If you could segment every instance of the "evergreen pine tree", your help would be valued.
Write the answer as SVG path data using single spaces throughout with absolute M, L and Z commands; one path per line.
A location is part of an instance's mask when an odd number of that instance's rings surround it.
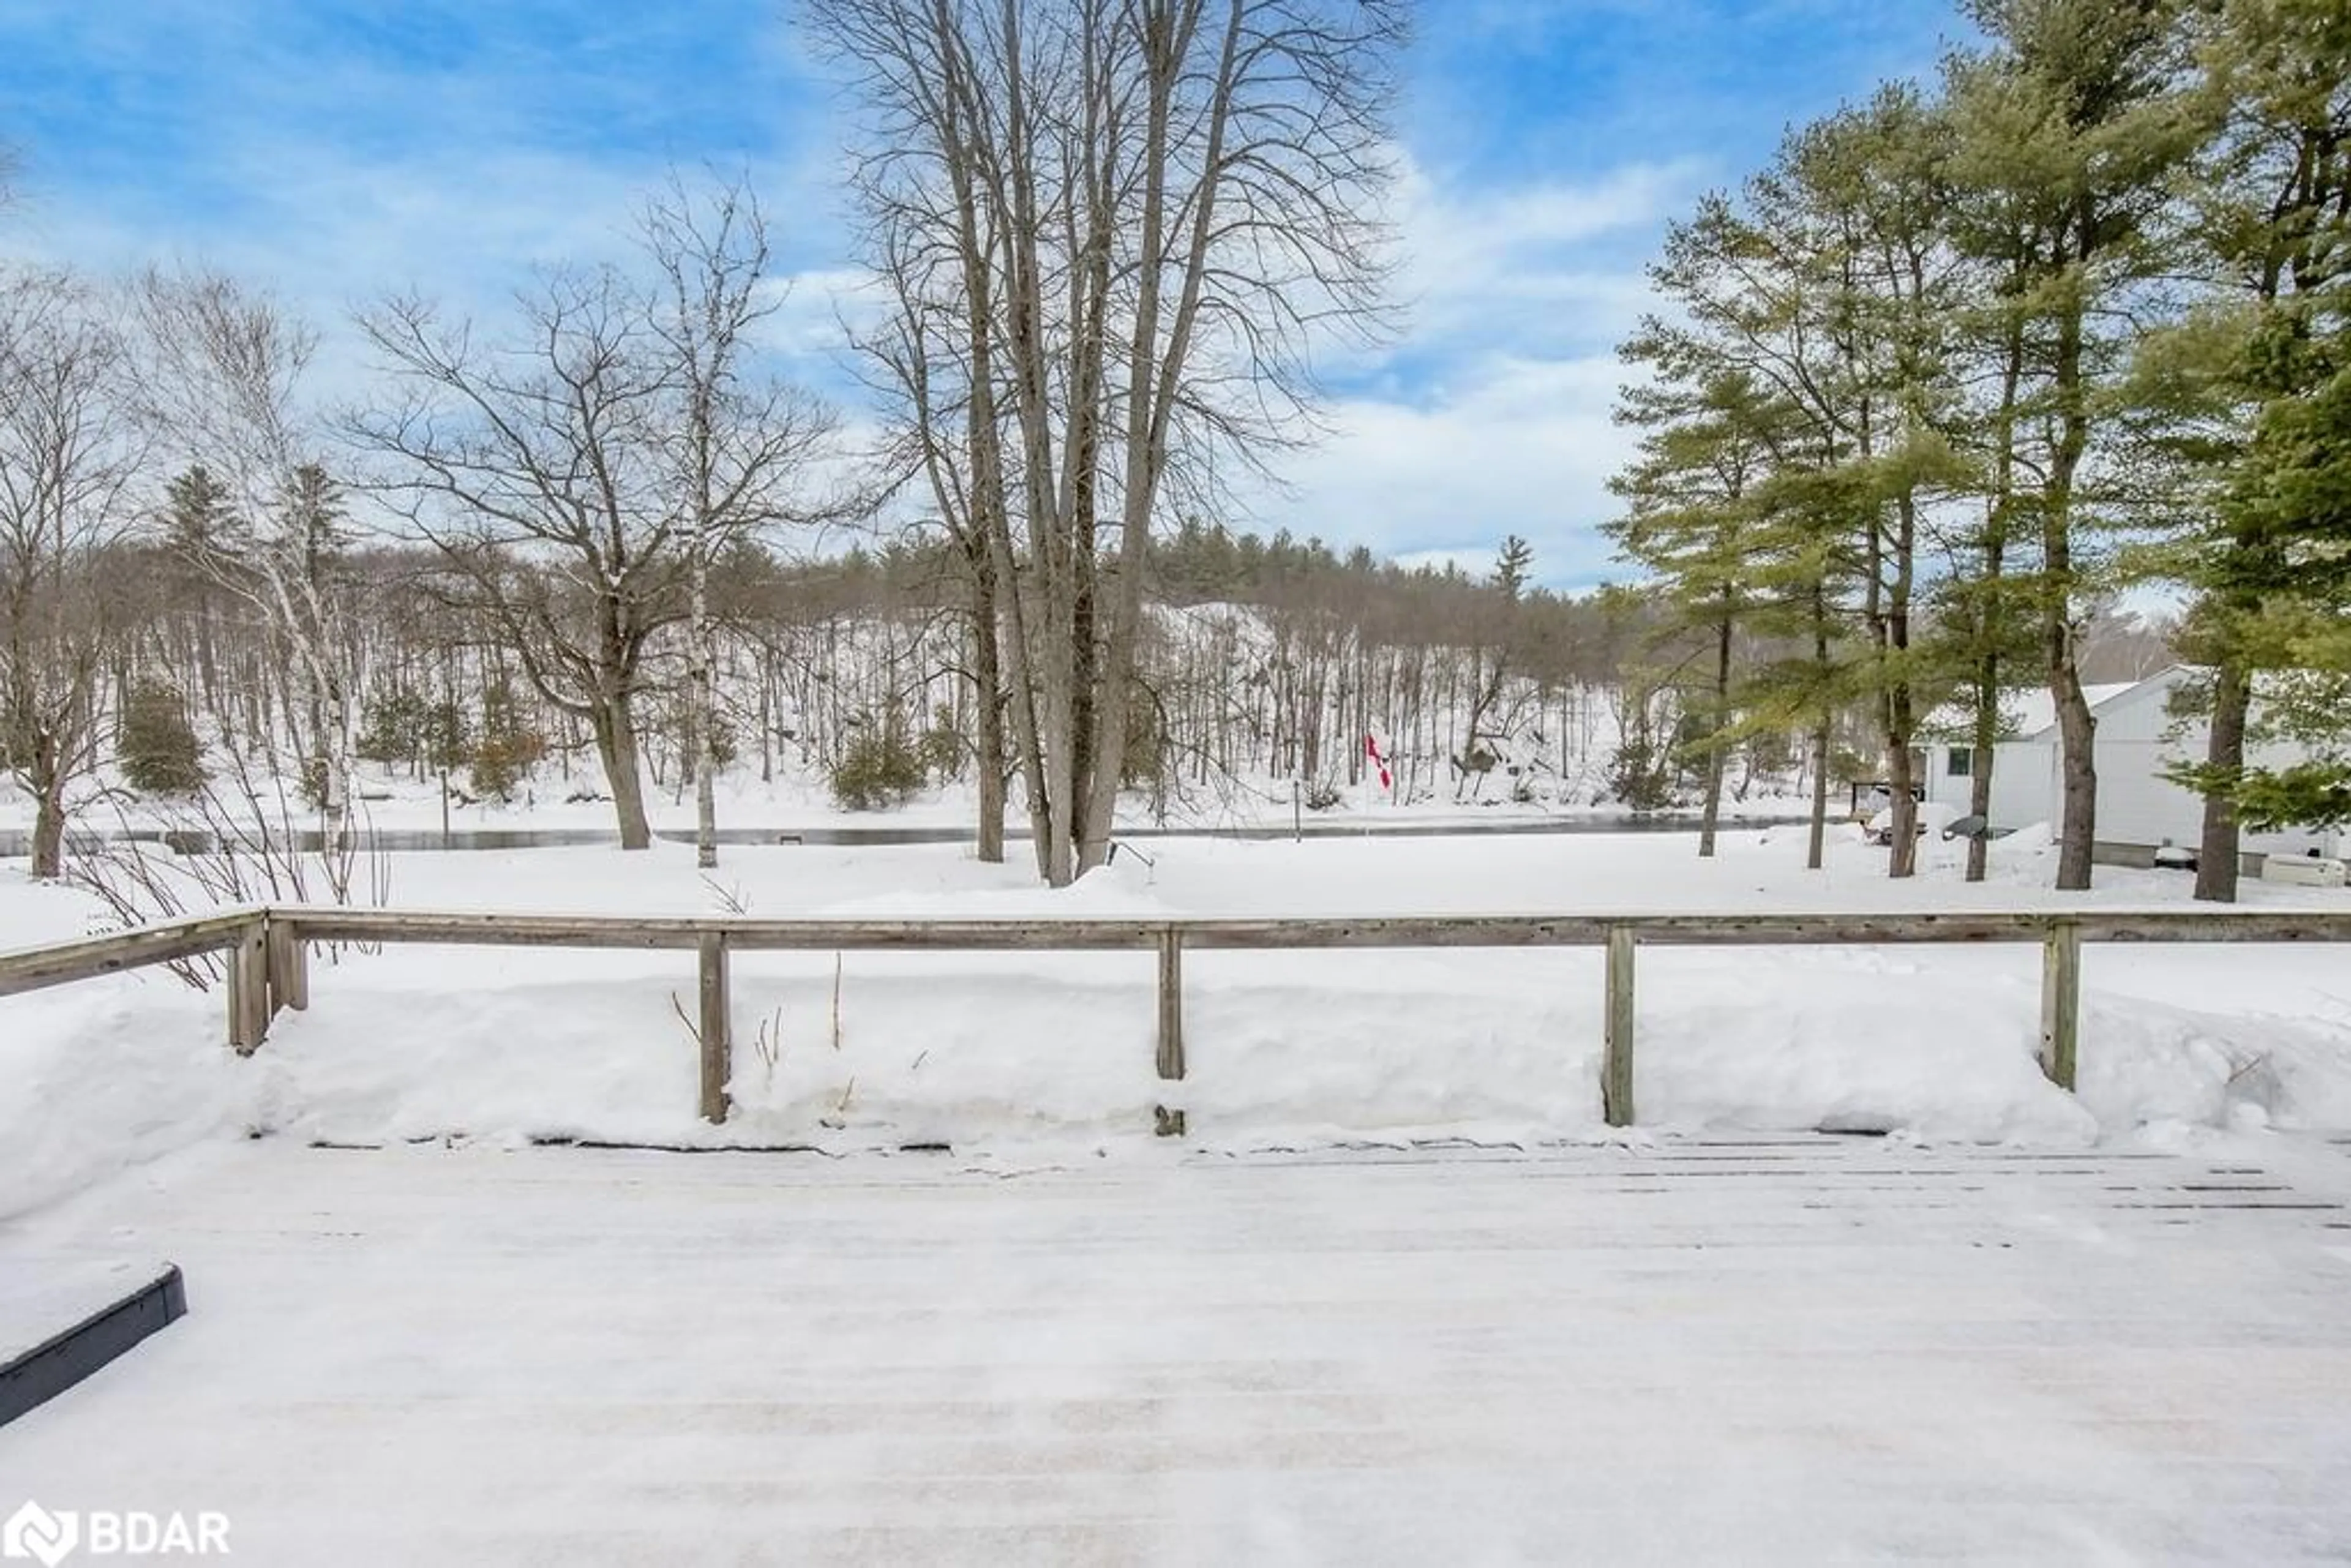
M 2114 465 L 2120 386 L 2130 344 L 2142 329 L 2153 286 L 2175 264 L 2159 219 L 2175 197 L 2175 176 L 2198 139 L 2187 93 L 2186 0 L 1971 0 L 1968 11 L 1991 39 L 1990 48 L 1955 59 L 1945 77 L 1954 131 L 1950 171 L 1955 207 L 1991 215 L 1971 229 L 2000 243 L 1978 260 L 2011 267 L 2007 300 L 2020 361 L 2015 404 L 2001 432 L 2011 449 L 1992 455 L 1994 466 L 2033 476 L 2017 494 L 2039 537 L 2031 592 L 2061 739 L 2060 889 L 2090 886 L 2096 827 L 2095 727 L 2080 676 L 2079 633 L 2106 563 L 2095 525 L 2119 507 Z
M 1677 640 L 1702 633 L 1708 646 L 1699 702 L 1690 705 L 1698 722 L 1695 740 L 1706 780 L 1698 853 L 1710 858 L 1715 851 L 1726 753 L 1734 737 L 1733 646 L 1746 621 L 1761 603 L 1759 559 L 1781 545 L 1757 497 L 1793 427 L 1792 412 L 1742 371 L 1713 366 L 1695 385 L 1652 382 L 1629 389 L 1618 409 L 1618 421 L 1644 429 L 1639 459 L 1610 481 L 1612 490 L 1627 503 L 1625 514 L 1604 526 L 1625 555 L 1657 579 L 1661 635 Z M 1638 363 L 1646 345 L 1639 339 L 1627 345 L 1627 357 Z
M 148 794 L 185 795 L 203 788 L 207 777 L 201 759 L 201 745 L 188 716 L 184 695 L 175 688 L 149 681 L 132 689 L 122 715 L 117 751 L 125 779 L 134 790 Z
M 2227 903 L 2236 897 L 2241 818 L 2266 824 L 2343 819 L 2341 676 L 2351 675 L 2351 651 L 2333 645 L 2346 610 L 2341 571 L 2351 440 L 2341 409 L 2351 297 L 2351 12 L 2316 0 L 2222 0 L 2207 19 L 2200 52 L 2203 102 L 2213 134 L 2197 167 L 2191 233 L 2214 276 L 2215 298 L 2145 356 L 2154 383 L 2174 393 L 2168 445 L 2207 481 L 2184 486 L 2191 506 L 2161 568 L 2199 592 L 2182 639 L 2183 651 L 2211 672 L 2198 692 L 2210 724 L 2205 758 L 2175 776 L 2206 796 L 2196 896 Z M 2247 767 L 2255 681 L 2274 671 L 2276 722 L 2321 755 L 2319 762 L 2285 772 Z

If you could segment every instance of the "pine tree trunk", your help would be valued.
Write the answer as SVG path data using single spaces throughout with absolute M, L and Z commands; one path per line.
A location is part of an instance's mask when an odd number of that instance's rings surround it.
M 1915 875 L 1919 820 L 1917 795 L 1917 775 L 1911 750 L 1906 738 L 1889 738 L 1886 754 L 1891 805 L 1889 877 L 1905 878 Z
M 2070 655 L 2051 668 L 2050 683 L 2056 707 L 2060 734 L 2062 796 L 2060 855 L 2056 883 L 2059 890 L 2080 891 L 2092 886 L 2095 827 L 2096 778 L 2095 759 L 2095 721 Z
M 1915 497 L 1906 492 L 1896 502 L 1897 532 L 1893 544 L 1894 578 L 1886 604 L 1886 635 L 1889 661 L 1885 704 L 1888 778 L 1892 791 L 1892 845 L 1889 859 L 1889 877 L 1905 879 L 1916 873 L 1918 825 L 1917 791 L 1912 752 L 1916 724 L 1915 701 L 1908 664 L 1910 639 L 1910 601 L 1915 572 L 1917 507 Z
M 2214 776 L 2232 783 L 2242 774 L 2252 689 L 2248 674 L 2239 657 L 2228 653 L 2218 662 L 2216 685 L 2206 760 Z M 2201 901 L 2235 903 L 2240 875 L 2241 831 L 2233 800 L 2227 792 L 2215 792 L 2205 795 L 2194 897 Z
M 2060 731 L 2062 757 L 2061 842 L 2056 887 L 2064 891 L 2084 891 L 2092 886 L 2096 810 L 2094 720 L 2082 689 L 2072 616 L 2072 598 L 2074 582 L 2071 528 L 2073 494 L 2076 472 L 2087 447 L 2089 429 L 2084 358 L 2084 307 L 2078 299 L 2070 301 L 2059 321 L 2053 381 L 2060 431 L 2044 488 L 2042 518 L 2043 540 L 2042 619 L 2049 683 Z M 2093 226 L 2085 212 L 2082 221 L 2085 246 Z
M 1983 829 L 1970 840 L 1965 880 L 1982 883 L 1988 872 L 1989 821 L 1999 726 L 2002 635 L 2008 613 L 2001 596 L 2014 480 L 2017 407 L 2024 360 L 2024 334 L 2021 319 L 2009 324 L 1993 444 L 1994 483 L 1986 519 L 1982 576 L 1976 614 L 1980 650 L 1976 685 L 1977 708 L 1970 780 L 1970 810 L 1983 821 Z
M 1807 870 L 1821 870 L 1823 865 L 1834 716 L 1823 696 L 1823 706 L 1813 739 L 1813 786 L 1808 844 Z M 1810 591 L 1814 669 L 1823 693 L 1826 689 L 1831 670 L 1830 621 L 1825 585 L 1815 581 Z
M 1712 691 L 1713 702 L 1704 801 L 1702 810 L 1698 853 L 1702 858 L 1713 858 L 1716 852 L 1725 762 L 1724 735 L 1727 725 L 1733 633 L 1733 624 L 1727 612 L 1717 626 L 1716 666 Z
M 1984 825 L 1969 840 L 1965 880 L 1970 883 L 1984 882 L 1988 869 L 1989 815 L 1991 802 L 1992 774 L 1999 724 L 1998 652 L 1988 651 L 1979 665 L 1975 696 L 1977 706 L 1971 752 L 1970 803 L 1970 812 Z
M 1818 871 L 1823 867 L 1825 828 L 1828 811 L 1830 753 L 1833 741 L 1831 722 L 1824 716 L 1814 733 L 1813 748 L 1813 794 L 1809 824 L 1807 869 Z

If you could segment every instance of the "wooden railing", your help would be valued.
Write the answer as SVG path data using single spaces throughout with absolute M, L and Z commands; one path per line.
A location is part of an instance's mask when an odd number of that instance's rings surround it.
M 1441 915 L 1360 918 L 852 920 L 449 913 L 384 909 L 271 906 L 237 909 L 103 936 L 0 954 L 0 997 L 213 952 L 226 953 L 228 1042 L 243 1055 L 260 1045 L 277 1011 L 308 1007 L 308 952 L 320 943 L 360 943 L 695 950 L 699 959 L 700 1113 L 715 1124 L 727 1117 L 732 1061 L 728 956 L 737 951 L 1156 951 L 1156 1071 L 1168 1085 L 1186 1078 L 1181 967 L 1186 950 L 1600 946 L 1606 954 L 1602 1099 L 1611 1126 L 1634 1124 L 1635 960 L 1638 947 L 1989 944 L 2040 943 L 2043 950 L 2040 1066 L 2054 1084 L 2072 1090 L 2079 1055 L 2080 950 L 2085 943 L 2351 943 L 2351 912 L 2115 910 L 1849 915 L 1797 913 L 1623 915 Z M 1157 1112 L 1162 1134 L 1184 1132 L 1184 1109 L 1173 1103 Z

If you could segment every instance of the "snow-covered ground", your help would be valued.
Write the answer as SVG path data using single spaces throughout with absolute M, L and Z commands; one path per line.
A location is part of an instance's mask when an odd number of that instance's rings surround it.
M 314 963 L 310 1010 L 280 1016 L 261 1052 L 240 1061 L 222 1047 L 221 1002 L 153 971 L 0 1000 L 0 1216 L 38 1207 L 121 1167 L 191 1144 L 266 1133 L 356 1143 L 454 1136 L 507 1145 L 533 1138 L 893 1146 L 911 1142 L 1131 1153 L 1150 1145 L 1151 1106 L 1170 1097 L 1154 1075 L 1154 964 L 1148 954 L 737 955 L 734 968 L 737 1116 L 722 1130 L 697 1123 L 688 955 L 398 947 Z M 2315 947 L 2092 947 L 2086 957 L 2080 1095 L 2059 1092 L 2036 1070 L 2038 950 L 2035 947 L 1647 951 L 1641 957 L 1635 1101 L 1647 1128 L 1891 1128 L 1917 1137 L 2078 1145 L 2156 1124 L 2351 1129 L 2351 988 L 2341 953 Z M 1024 865 L 980 866 L 957 846 L 731 849 L 714 883 L 698 877 L 684 846 L 393 856 L 392 900 L 422 907 L 872 915 L 1342 914 L 2052 906 L 2046 841 L 2021 835 L 1996 845 L 1993 882 L 1961 884 L 1955 846 L 1928 841 L 1927 874 L 1905 885 L 1883 878 L 1884 852 L 1842 835 L 1823 873 L 1804 872 L 1801 830 L 1733 833 L 1711 863 L 1678 836 L 1311 840 L 1301 844 L 1166 839 L 1061 893 L 1040 889 Z M 1591 950 L 1187 955 L 1186 1105 L 1196 1144 L 1222 1149 L 1447 1135 L 1523 1142 L 1600 1134 L 1601 956 Z M 0 870 L 0 946 L 78 935 L 91 914 L 82 894 L 29 883 Z M 2184 876 L 2104 870 L 2095 902 L 2129 906 L 2185 902 Z M 2256 906 L 2346 908 L 2344 893 L 2252 885 Z
M 1294 801 L 1291 781 L 1272 777 L 1187 784 L 1161 800 L 1133 793 L 1121 804 L 1121 826 L 1212 831 L 1308 825 L 1427 826 L 1569 819 L 1604 821 L 1629 815 L 1622 806 L 1512 800 L 1510 779 L 1499 775 L 1477 792 L 1458 798 L 1450 788 L 1405 803 L 1369 784 L 1342 789 L 1336 802 L 1316 811 Z M 721 831 L 781 832 L 815 829 L 971 829 L 976 794 L 967 782 L 933 787 L 892 810 L 855 811 L 838 806 L 821 777 L 802 768 L 762 781 L 752 768 L 738 766 L 721 774 L 714 794 Z M 567 780 L 545 769 L 510 801 L 486 800 L 450 807 L 446 822 L 452 832 L 615 831 L 613 810 L 600 777 L 580 772 Z M 369 764 L 360 773 L 361 829 L 397 833 L 437 832 L 444 823 L 439 780 Z M 119 782 L 110 771 L 93 783 L 72 813 L 76 831 L 142 831 L 192 825 L 189 810 L 166 800 L 132 798 L 111 787 Z M 647 817 L 656 831 L 691 832 L 696 821 L 693 794 L 647 783 Z M 1723 803 L 1725 820 L 1772 820 L 1806 814 L 1807 800 L 1761 790 Z M 0 773 L 0 839 L 31 832 L 35 799 Z M 319 821 L 298 803 L 288 814 L 294 830 L 317 829 Z M 1007 819 L 1016 831 L 1026 822 L 1017 803 Z M 249 815 L 232 806 L 227 815 L 242 825 Z
M 1600 1126 L 1601 957 L 1592 951 L 1196 953 L 1186 956 L 1188 1141 L 1153 1138 L 1154 961 L 1146 954 L 737 955 L 737 1119 L 697 1123 L 688 955 L 419 947 L 314 960 L 310 1003 L 245 1061 L 224 1048 L 221 1002 L 152 971 L 0 999 L 0 1274 L 173 1260 L 186 1272 L 190 1316 L 0 1434 L 0 1506 L 225 1515 L 242 1562 L 1466 1563 L 1971 1560 L 2046 1563 L 2330 1561 L 2351 1549 L 2351 1146 L 2314 1134 L 2351 1128 L 2351 984 L 2331 949 L 2219 946 L 2090 949 L 2079 1096 L 2037 1071 L 2038 948 L 1653 949 L 1641 955 L 1636 1131 Z M 1163 840 L 1060 893 L 953 845 L 733 849 L 707 879 L 684 845 L 392 856 L 392 900 L 423 908 L 896 916 L 1280 915 L 2178 905 L 2189 883 L 2175 873 L 2107 872 L 2087 900 L 2050 894 L 2046 838 L 2003 840 L 1990 884 L 1961 883 L 1956 847 L 1929 841 L 1924 876 L 1893 884 L 1855 829 L 1808 873 L 1801 829 L 1733 832 L 1708 862 L 1687 835 Z M 75 936 L 94 917 L 85 894 L 31 883 L 0 867 L 0 946 Z M 815 1146 L 705 1155 L 532 1146 L 555 1140 Z M 2343 908 L 2344 893 L 2248 885 L 2256 907 Z
M 2292 1140 L 2218 1138 L 2188 1153 L 2030 1154 L 1814 1139 L 1476 1154 L 1224 1157 L 1165 1148 L 1111 1161 L 413 1149 L 330 1153 L 277 1140 L 191 1151 L 33 1222 L 0 1227 L 0 1267 L 92 1239 L 182 1263 L 191 1313 L 95 1377 L 0 1431 L 0 1505 L 225 1514 L 233 1562 L 266 1565 L 506 1563 L 1415 1564 L 1964 1563 L 2056 1565 L 2338 1563 L 2351 1551 L 2351 1157 Z

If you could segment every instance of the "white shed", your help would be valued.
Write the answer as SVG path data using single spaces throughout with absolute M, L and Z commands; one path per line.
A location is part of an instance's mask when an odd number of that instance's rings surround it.
M 1994 748 L 1990 820 L 1995 830 L 2009 831 L 2039 822 L 2055 823 L 2059 793 L 2054 704 L 2045 687 L 2003 694 L 2000 740 Z M 1973 749 L 1967 715 L 1948 707 L 1929 716 L 1925 731 L 1933 737 L 1923 747 L 1925 799 L 1966 815 L 1971 806 Z M 2134 683 L 2085 687 L 2095 715 L 2104 705 L 2136 689 Z
M 2202 798 L 2164 778 L 2165 770 L 2179 761 L 2201 759 L 2210 730 L 2202 719 L 2178 720 L 2168 711 L 2168 696 L 2192 672 L 2175 665 L 2141 682 L 2086 688 L 2095 723 L 2095 762 L 2098 777 L 2097 832 L 2100 844 L 2127 854 L 2168 844 L 2193 846 L 2201 839 Z M 1995 747 L 1990 822 L 1994 831 L 2008 831 L 2044 821 L 2056 828 L 2062 791 L 2058 732 L 2052 701 L 2045 689 L 2011 695 L 2003 704 L 2004 734 L 2011 736 Z M 1970 796 L 1971 746 L 1956 735 L 1963 718 L 1947 710 L 1933 716 L 1925 758 L 1927 799 L 1966 812 Z M 2253 853 L 2337 853 L 2344 836 L 2338 831 L 2295 831 L 2243 836 L 2242 849 Z M 2293 747 L 2272 746 L 2251 747 L 2248 760 L 2275 766 L 2296 758 Z

